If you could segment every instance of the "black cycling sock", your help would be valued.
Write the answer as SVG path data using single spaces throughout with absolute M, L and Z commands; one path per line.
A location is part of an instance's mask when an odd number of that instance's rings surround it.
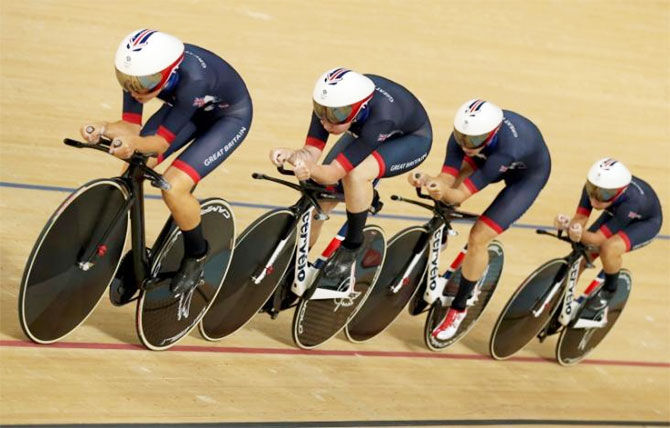
M 611 274 L 605 273 L 605 278 L 603 288 L 608 291 L 613 293 L 616 291 L 617 287 L 618 279 L 619 275 L 619 271 L 616 272 Z
M 458 291 L 453 301 L 452 300 L 451 308 L 461 311 L 465 310 L 467 301 L 470 297 L 473 290 L 478 280 L 470 280 L 462 275 L 459 286 Z
M 344 241 L 343 239 L 342 246 L 348 249 L 353 250 L 358 248 L 362 245 L 364 240 L 363 229 L 365 225 L 368 213 L 367 210 L 357 213 L 352 213 L 347 210 L 347 230 Z
M 182 230 L 182 234 L 184 239 L 184 249 L 186 257 L 198 258 L 204 255 L 207 251 L 207 243 L 203 235 L 201 224 L 190 230 L 186 231 Z

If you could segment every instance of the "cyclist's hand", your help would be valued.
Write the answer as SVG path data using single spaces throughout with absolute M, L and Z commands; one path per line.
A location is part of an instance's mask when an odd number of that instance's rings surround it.
M 570 222 L 570 218 L 567 215 L 563 214 L 559 214 L 555 217 L 554 222 L 554 226 L 557 230 L 562 231 L 567 230 Z
M 116 137 L 112 142 L 110 146 L 109 152 L 116 157 L 122 159 L 127 159 L 131 157 L 135 151 L 135 145 L 133 141 L 132 137 Z
M 275 148 L 270 151 L 269 156 L 272 163 L 276 166 L 283 166 L 284 163 L 288 161 L 288 159 L 293 155 L 293 150 L 282 148 Z
M 579 223 L 574 222 L 569 226 L 568 233 L 569 238 L 574 242 L 580 242 L 582 236 L 583 230 L 582 225 Z
M 426 181 L 425 186 L 429 194 L 433 199 L 438 200 L 442 200 L 443 194 L 442 187 L 441 183 L 434 179 L 430 179 Z
M 309 163 L 302 160 L 297 160 L 294 169 L 294 173 L 296 177 L 299 181 L 303 181 L 307 180 L 311 177 L 311 173 Z
M 414 187 L 419 188 L 426 184 L 426 182 L 429 178 L 430 177 L 425 174 L 420 172 L 410 172 L 408 175 L 408 181 L 410 185 Z
M 83 125 L 80 129 L 80 134 L 87 142 L 91 143 L 95 143 L 99 142 L 101 136 L 103 136 L 105 131 L 106 126 L 106 122 L 99 122 L 95 123 L 90 123 Z

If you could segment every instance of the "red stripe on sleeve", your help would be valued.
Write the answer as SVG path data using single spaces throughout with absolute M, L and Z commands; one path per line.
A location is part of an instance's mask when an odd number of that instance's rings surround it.
M 456 177 L 458 176 L 459 172 L 456 168 L 450 166 L 446 166 L 446 165 L 442 167 L 442 173 L 448 174 L 453 176 Z
M 313 137 L 307 137 L 305 144 L 306 145 L 312 146 L 320 150 L 323 150 L 326 144 L 326 142 Z
M 174 134 L 165 127 L 161 125 L 156 134 L 164 138 L 168 143 L 172 143 L 173 142 L 175 138 L 175 134 Z
M 579 206 L 577 209 L 576 213 L 579 214 L 585 215 L 586 216 L 590 216 L 591 210 L 587 208 Z
M 124 112 L 122 115 L 122 120 L 131 123 L 139 125 L 141 125 L 142 119 L 142 115 L 137 113 Z
M 341 153 L 334 159 L 344 168 L 346 172 L 350 172 L 354 167 L 350 162 L 344 155 L 345 154 Z
M 479 168 L 478 167 L 475 161 L 471 157 L 467 156 L 465 157 L 464 158 L 464 162 L 465 162 L 471 167 L 473 171 L 475 171 Z

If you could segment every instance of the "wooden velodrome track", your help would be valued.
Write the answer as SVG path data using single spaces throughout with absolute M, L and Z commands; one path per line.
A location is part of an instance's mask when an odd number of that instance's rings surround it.
M 113 53 L 120 39 L 131 30 L 143 27 L 157 28 L 221 54 L 241 73 L 251 91 L 255 112 L 250 134 L 240 149 L 198 187 L 197 196 L 221 196 L 234 203 L 239 232 L 269 206 L 292 204 L 297 195 L 249 179 L 252 171 L 273 172 L 266 155 L 273 145 L 301 146 L 308 125 L 313 81 L 326 69 L 340 65 L 389 77 L 405 85 L 422 100 L 431 118 L 435 136 L 432 153 L 421 169 L 435 174 L 440 167 L 455 108 L 467 98 L 482 97 L 530 117 L 541 129 L 554 158 L 550 183 L 517 226 L 549 225 L 556 212 L 573 213 L 589 165 L 600 156 L 614 156 L 655 187 L 665 207 L 670 206 L 670 1 L 466 1 L 420 2 L 384 1 L 292 2 L 122 1 L 1 1 L 0 231 L 1 235 L 0 424 L 260 422 L 292 427 L 302 420 L 310 425 L 371 426 L 387 420 L 387 425 L 507 424 L 511 425 L 670 424 L 670 273 L 670 225 L 666 220 L 661 237 L 649 247 L 625 256 L 625 266 L 634 272 L 634 287 L 628 306 L 614 331 L 583 364 L 566 369 L 552 362 L 555 340 L 531 344 L 514 360 L 499 363 L 488 358 L 488 339 L 498 313 L 522 279 L 540 263 L 568 252 L 566 245 L 538 237 L 527 227 L 513 227 L 501 237 L 507 252 L 501 285 L 484 317 L 467 337 L 441 354 L 430 353 L 422 343 L 423 319 L 404 314 L 390 329 L 369 343 L 354 345 L 339 337 L 313 352 L 299 352 L 290 337 L 291 311 L 273 321 L 263 314 L 233 336 L 213 345 L 193 333 L 170 352 L 155 353 L 138 348 L 133 307 L 114 308 L 105 298 L 87 322 L 58 345 L 32 346 L 21 333 L 16 312 L 19 282 L 27 256 L 44 223 L 69 190 L 93 178 L 117 174 L 121 163 L 102 154 L 66 148 L 59 141 L 75 135 L 84 121 L 119 118 L 121 94 L 113 72 Z M 383 181 L 384 217 L 369 220 L 384 227 L 388 236 L 418 221 L 397 218 L 426 214 L 388 200 L 390 193 L 413 194 L 403 177 Z M 167 213 L 161 201 L 147 200 L 149 238 L 155 237 Z M 493 185 L 464 205 L 467 210 L 482 212 L 499 188 Z M 452 241 L 443 262 L 448 263 L 466 239 L 468 226 L 457 225 L 461 235 Z M 333 233 L 344 217 L 335 215 L 323 234 Z M 588 271 L 582 284 L 596 273 Z

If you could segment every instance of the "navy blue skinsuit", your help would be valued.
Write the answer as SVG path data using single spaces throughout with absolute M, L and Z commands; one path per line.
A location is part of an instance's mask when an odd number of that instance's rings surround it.
M 611 205 L 605 209 L 598 219 L 590 226 L 589 231 L 594 233 L 600 230 L 607 239 L 615 234 L 620 236 L 626 244 L 626 250 L 630 251 L 644 246 L 650 243 L 659 232 L 662 224 L 662 212 L 659 199 L 649 184 L 633 175 L 631 183 L 625 191 L 615 199 Z M 585 188 L 584 187 L 576 213 L 589 216 L 592 210 L 591 204 Z
M 528 119 L 514 112 L 503 110 L 504 117 L 500 130 L 493 139 L 480 153 L 473 157 L 468 157 L 457 143 L 452 133 L 448 141 L 445 160 L 442 172 L 457 177 L 463 162 L 470 164 L 474 171 L 463 183 L 473 195 L 489 184 L 503 180 L 506 185 L 480 217 L 479 219 L 500 234 L 524 214 L 536 199 L 548 180 L 551 170 L 551 159 L 548 149 L 538 128 Z
M 379 166 L 379 177 L 392 177 L 413 169 L 423 162 L 427 156 L 432 144 L 432 128 L 425 110 L 417 98 L 403 86 L 382 77 L 374 75 L 367 75 L 375 84 L 376 88 L 373 97 L 364 109 L 359 113 L 349 129 L 337 142 L 326 157 L 323 163 L 328 164 L 337 161 L 348 173 L 372 154 Z M 329 134 L 321 124 L 317 116 L 313 113 L 305 144 L 324 150 Z
M 160 135 L 171 145 L 159 158 L 159 162 L 191 141 L 196 140 L 186 148 L 172 164 L 189 175 L 196 183 L 223 162 L 242 142 L 248 134 L 253 114 L 251 98 L 244 82 L 238 73 L 226 62 L 215 54 L 197 46 L 185 44 L 184 60 L 157 97 L 166 103 L 147 121 L 140 132 L 141 136 Z M 143 105 L 134 99 L 128 92 L 124 92 L 123 105 L 123 120 L 141 125 Z

